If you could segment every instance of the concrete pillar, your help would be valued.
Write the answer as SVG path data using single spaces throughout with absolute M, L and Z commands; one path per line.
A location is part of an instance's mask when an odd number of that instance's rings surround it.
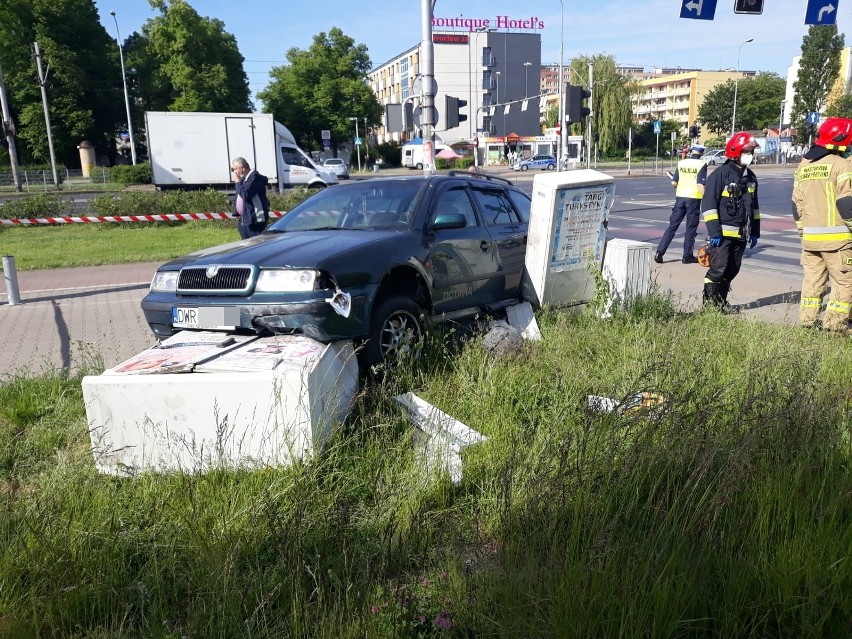
M 90 142 L 84 139 L 77 148 L 79 149 L 83 177 L 91 177 L 91 172 L 95 165 L 95 152 L 94 145 Z

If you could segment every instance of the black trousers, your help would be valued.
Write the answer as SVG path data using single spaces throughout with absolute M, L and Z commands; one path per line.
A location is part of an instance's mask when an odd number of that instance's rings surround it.
M 238 224 L 238 230 L 241 239 L 246 239 L 258 235 L 264 231 L 266 227 L 266 222 L 256 222 L 244 225 L 241 218 Z
M 726 294 L 731 282 L 739 272 L 746 244 L 745 240 L 723 237 L 722 242 L 718 247 L 710 246 L 710 266 L 705 276 L 705 284 L 721 284 Z
M 686 225 L 684 237 L 684 249 L 683 254 L 684 258 L 693 257 L 694 243 L 700 219 L 700 199 L 677 197 L 670 218 L 669 225 L 658 244 L 657 253 L 663 256 L 672 241 L 682 221 L 686 217 Z

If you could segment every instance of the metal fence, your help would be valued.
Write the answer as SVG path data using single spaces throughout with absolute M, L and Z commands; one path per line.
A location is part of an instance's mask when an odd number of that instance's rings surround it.
M 57 169 L 57 176 L 61 189 L 74 190 L 84 190 L 88 188 L 101 188 L 110 182 L 110 169 L 106 167 L 92 167 L 89 177 L 84 177 L 82 169 Z M 40 170 L 19 170 L 22 191 L 29 192 L 51 191 L 56 189 L 53 178 L 53 173 L 50 169 Z M 0 171 L 0 188 L 9 189 L 14 189 L 15 185 L 12 171 Z

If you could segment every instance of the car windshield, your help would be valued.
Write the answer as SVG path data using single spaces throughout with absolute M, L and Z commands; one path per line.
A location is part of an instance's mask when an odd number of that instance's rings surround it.
M 295 207 L 288 213 L 268 228 L 266 232 L 282 232 L 339 229 L 410 229 L 412 214 L 416 207 L 418 196 L 424 182 L 403 180 L 391 181 L 365 180 L 350 185 L 330 187 L 317 193 Z
M 343 161 L 340 159 L 328 159 L 324 161 L 326 165 L 342 165 Z

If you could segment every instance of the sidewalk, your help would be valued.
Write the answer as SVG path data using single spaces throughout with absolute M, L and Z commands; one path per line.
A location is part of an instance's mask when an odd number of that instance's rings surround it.
M 0 335 L 4 336 L 3 348 L 0 352 L 0 377 L 17 372 L 65 369 L 76 369 L 98 357 L 102 358 L 104 366 L 111 367 L 153 345 L 156 341 L 145 321 L 140 305 L 159 263 L 132 264 L 19 272 L 18 277 L 21 305 L 8 306 L 5 288 L 0 292 Z M 797 321 L 800 280 L 789 275 L 748 269 L 744 267 L 734 283 L 730 301 L 741 309 L 743 318 L 792 323 Z M 661 265 L 653 264 L 652 280 L 661 292 L 671 291 L 683 311 L 691 311 L 700 308 L 704 269 L 697 265 L 684 265 L 676 260 Z

